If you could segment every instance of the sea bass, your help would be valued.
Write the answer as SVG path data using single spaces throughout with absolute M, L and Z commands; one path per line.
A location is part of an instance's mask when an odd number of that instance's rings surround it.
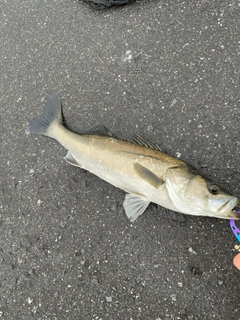
M 117 139 L 102 125 L 93 126 L 83 134 L 76 133 L 67 129 L 63 124 L 61 102 L 58 94 L 53 94 L 47 102 L 43 114 L 31 121 L 28 126 L 29 132 L 44 135 L 56 139 L 62 146 L 68 150 L 65 160 L 70 164 L 87 170 L 115 186 L 127 192 L 123 205 L 128 218 L 133 221 L 144 212 L 151 201 L 168 209 L 185 214 L 214 217 L 228 219 L 240 219 L 234 209 L 239 202 L 237 198 L 228 194 L 220 187 L 205 177 L 196 169 L 187 163 L 162 152 L 157 146 L 137 135 L 132 142 Z

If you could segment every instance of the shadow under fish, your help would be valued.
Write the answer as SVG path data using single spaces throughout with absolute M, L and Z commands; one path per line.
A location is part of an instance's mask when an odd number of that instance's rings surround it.
M 129 4 L 136 2 L 136 0 L 84 0 L 82 1 L 97 9 L 101 9 L 110 8 L 116 6 L 121 6 Z

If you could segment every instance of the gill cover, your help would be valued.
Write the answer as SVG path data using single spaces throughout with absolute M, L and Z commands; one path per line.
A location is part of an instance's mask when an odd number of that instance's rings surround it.
M 166 186 L 171 199 L 180 212 L 188 214 L 199 215 L 204 215 L 222 218 L 230 218 L 233 214 L 232 209 L 237 202 L 237 198 L 231 196 L 224 192 L 219 188 L 218 192 L 212 192 L 209 189 L 209 182 L 204 178 L 200 174 L 196 169 L 189 166 L 182 166 L 168 169 L 166 176 Z

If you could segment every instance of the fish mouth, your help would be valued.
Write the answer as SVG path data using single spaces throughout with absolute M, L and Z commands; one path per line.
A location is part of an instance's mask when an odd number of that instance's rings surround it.
M 228 201 L 224 202 L 226 203 L 222 205 L 217 211 L 221 213 L 225 211 L 230 211 L 235 214 L 236 214 L 237 210 L 238 210 L 237 206 L 240 202 L 236 197 L 231 197 Z
M 240 214 L 240 199 L 233 208 L 232 211 L 237 213 Z
M 232 210 L 230 214 L 232 219 L 239 220 L 240 220 L 240 200 L 238 200 Z

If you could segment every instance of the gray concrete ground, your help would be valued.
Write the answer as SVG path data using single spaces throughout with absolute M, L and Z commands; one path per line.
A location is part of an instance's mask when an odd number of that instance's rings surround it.
M 63 110 L 67 125 L 76 131 L 100 121 L 121 138 L 129 138 L 136 131 L 158 144 L 167 152 L 189 162 L 240 198 L 239 174 L 240 58 L 240 7 L 238 1 L 196 0 L 187 2 L 179 0 L 171 1 L 138 0 L 135 4 L 106 11 L 95 11 L 81 2 L 66 0 L 30 0 L 12 1 L 2 0 L 0 25 L 1 67 L 1 128 L 0 281 L 0 319 L 70 319 L 177 320 L 240 319 L 240 273 L 232 264 L 237 242 L 230 230 L 228 221 L 202 217 L 186 216 L 168 212 L 153 205 L 133 224 L 128 221 L 122 207 L 124 193 L 87 172 L 68 165 L 63 159 L 66 152 L 58 143 L 45 137 L 31 135 L 26 132 L 28 121 L 40 113 L 49 95 L 59 91 L 63 101 Z

